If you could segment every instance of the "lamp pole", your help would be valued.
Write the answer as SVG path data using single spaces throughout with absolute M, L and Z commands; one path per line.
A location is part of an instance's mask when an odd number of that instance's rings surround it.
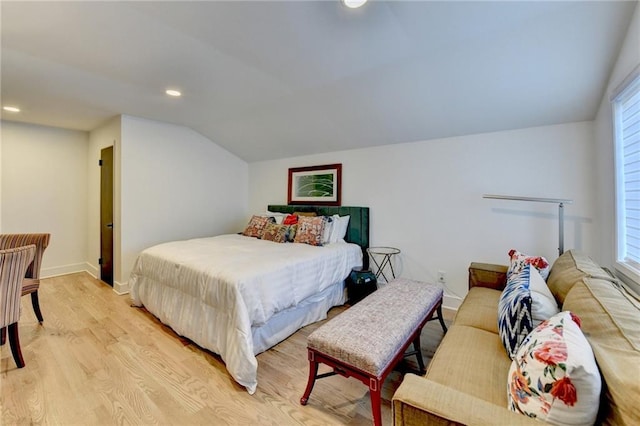
M 573 201 L 569 199 L 542 198 L 536 197 L 532 197 L 512 196 L 504 195 L 484 194 L 482 198 L 491 199 L 510 200 L 531 202 L 558 203 L 559 213 L 559 245 L 558 247 L 559 255 L 562 255 L 564 251 L 564 203 L 571 204 Z

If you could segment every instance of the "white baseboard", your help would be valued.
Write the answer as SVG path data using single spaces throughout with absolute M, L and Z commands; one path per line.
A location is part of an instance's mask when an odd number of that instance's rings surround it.
M 40 277 L 45 278 L 58 276 L 81 272 L 87 272 L 95 277 L 97 276 L 97 270 L 91 267 L 90 263 L 84 262 L 80 263 L 60 266 L 55 267 L 43 268 L 42 267 Z
M 42 268 L 41 273 L 41 278 L 46 278 L 82 272 L 86 272 L 95 278 L 99 280 L 99 269 L 88 262 L 54 267 Z M 122 283 L 115 281 L 113 287 L 114 292 L 120 295 L 129 293 L 129 287 L 128 282 Z
M 129 287 L 128 282 L 124 283 L 121 283 L 114 280 L 113 291 L 119 295 L 121 295 L 129 293 Z
M 457 311 L 462 302 L 461 298 L 456 296 L 452 296 L 445 294 L 443 298 L 443 308 L 448 309 L 453 311 Z

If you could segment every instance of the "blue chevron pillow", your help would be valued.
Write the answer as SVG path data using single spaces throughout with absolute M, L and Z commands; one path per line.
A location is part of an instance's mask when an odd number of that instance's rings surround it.
M 525 338 L 533 329 L 532 313 L 532 299 L 529 287 L 530 271 L 530 265 L 526 265 L 519 274 L 512 274 L 509 278 L 500 298 L 498 308 L 498 327 L 500 336 L 503 344 L 510 358 L 514 359 L 520 345 Z

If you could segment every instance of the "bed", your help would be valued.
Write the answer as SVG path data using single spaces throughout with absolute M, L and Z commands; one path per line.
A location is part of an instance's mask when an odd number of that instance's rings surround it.
M 221 356 L 231 376 L 252 395 L 257 387 L 257 355 L 285 339 L 303 326 L 325 319 L 329 308 L 345 303 L 344 280 L 354 267 L 368 266 L 367 248 L 369 244 L 369 209 L 365 207 L 347 207 L 268 205 L 268 211 L 277 213 L 310 212 L 325 216 L 351 216 L 344 241 L 318 247 L 295 243 L 280 244 L 237 234 L 233 234 L 164 243 L 145 250 L 138 256 L 129 281 L 133 305 L 144 307 L 180 335 Z

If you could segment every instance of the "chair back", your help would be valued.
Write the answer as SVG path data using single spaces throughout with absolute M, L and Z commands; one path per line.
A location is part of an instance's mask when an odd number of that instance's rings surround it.
M 36 245 L 28 245 L 28 246 L 4 250 L 0 250 L 0 328 L 3 328 L 14 323 L 18 322 L 20 315 L 20 303 L 22 284 L 27 268 L 32 262 L 34 258 L 36 250 Z
M 0 234 L 0 250 L 21 247 L 34 244 L 36 247 L 36 252 L 34 258 L 33 263 L 29 265 L 24 277 L 36 280 L 40 279 L 40 272 L 43 254 L 49 243 L 50 239 L 50 233 L 28 233 L 26 234 Z

